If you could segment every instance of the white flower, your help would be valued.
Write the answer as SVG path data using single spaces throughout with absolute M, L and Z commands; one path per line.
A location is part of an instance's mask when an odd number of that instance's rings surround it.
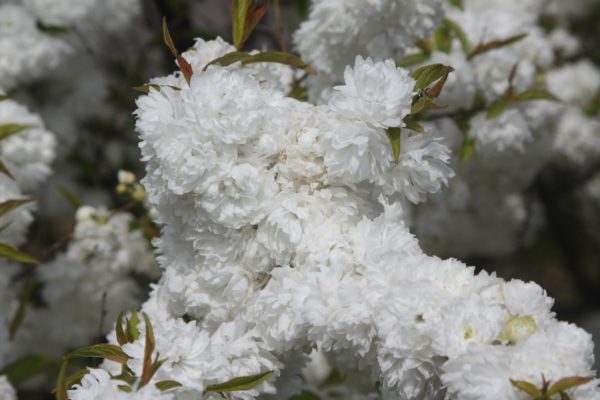
M 397 68 L 393 60 L 375 63 L 371 58 L 364 59 L 358 56 L 353 67 L 347 66 L 344 72 L 345 85 L 334 87 L 337 91 L 329 103 L 332 109 L 351 118 L 358 119 L 378 127 L 398 127 L 403 125 L 402 119 L 411 112 L 412 95 L 415 82 L 408 70 Z
M 563 101 L 569 104 L 575 104 L 584 108 L 588 106 L 595 96 L 597 96 L 600 90 L 600 70 L 593 63 L 588 60 L 581 60 L 575 63 L 565 65 L 557 69 L 551 70 L 546 75 L 546 82 L 551 93 Z
M 4 400 L 17 400 L 17 397 L 16 392 L 10 383 L 7 379 L 6 376 L 0 376 L 0 398 Z
M 469 136 L 476 140 L 478 151 L 490 153 L 497 152 L 502 152 L 512 148 L 522 152 L 525 150 L 525 145 L 533 139 L 527 123 L 520 112 L 514 108 L 503 112 L 501 115 L 494 118 L 487 118 L 485 113 L 478 113 L 471 121 L 471 127 L 469 132 Z
M 435 132 L 429 128 L 425 133 L 419 133 L 404 129 L 401 133 L 401 149 L 397 163 L 392 163 L 385 175 L 383 189 L 386 194 L 390 195 L 396 192 L 400 193 L 413 203 L 418 203 L 423 201 L 428 193 L 438 192 L 454 174 L 448 165 L 450 158 L 450 151 L 443 143 L 442 139 L 436 136 Z

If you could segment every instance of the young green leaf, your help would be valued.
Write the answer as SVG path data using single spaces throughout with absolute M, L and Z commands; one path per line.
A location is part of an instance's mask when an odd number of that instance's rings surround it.
M 390 141 L 392 148 L 393 155 L 396 162 L 398 161 L 401 149 L 401 129 L 399 128 L 388 128 L 386 132 Z
M 52 368 L 57 363 L 52 359 L 44 356 L 31 354 L 32 355 L 27 355 L 14 361 L 6 366 L 0 371 L 0 375 L 5 375 L 12 385 L 18 385 Z
M 468 138 L 464 140 L 463 141 L 460 152 L 460 163 L 463 164 L 467 162 L 475 153 L 476 149 L 476 143 L 474 139 Z
M 177 388 L 182 386 L 179 382 L 172 380 L 163 380 L 165 381 L 160 381 L 155 384 L 156 387 L 161 391 L 165 391 Z
M 11 123 L 7 124 L 0 125 L 0 140 L 6 139 L 7 138 L 24 130 L 29 129 L 33 127 L 33 125 L 16 124 Z
M 0 95 L 0 101 L 2 101 L 10 99 L 10 97 L 6 95 Z
M 493 119 L 499 116 L 504 112 L 508 105 L 508 100 L 504 97 L 502 97 L 491 104 L 487 112 L 486 117 L 488 119 Z
M 73 351 L 66 356 L 68 360 L 80 358 L 103 358 L 123 364 L 127 362 L 130 358 L 119 346 L 111 344 L 97 344 Z
M 559 101 L 559 99 L 547 90 L 541 89 L 531 89 L 520 93 L 514 96 L 515 101 L 525 101 L 540 100 Z
M 452 71 L 454 71 L 454 68 L 441 64 L 433 64 L 417 68 L 412 74 L 412 76 L 416 81 L 414 88 L 415 92 L 426 89 L 429 86 L 434 82 L 440 79 L 445 80 Z
M 443 22 L 444 26 L 458 39 L 461 44 L 464 53 L 469 54 L 471 47 L 466 34 L 462 28 L 458 24 L 453 21 L 448 19 L 444 19 Z
M 258 5 L 256 0 L 233 0 L 232 7 L 232 23 L 234 46 L 237 50 L 240 50 L 258 23 L 263 17 L 267 10 L 269 5 L 269 0 L 265 0 L 262 5 Z
M 8 259 L 12 261 L 35 265 L 39 264 L 39 261 L 33 257 L 7 244 L 0 243 L 0 258 Z
M 82 206 L 82 202 L 80 198 L 73 192 L 66 187 L 66 186 L 61 185 L 57 187 L 59 191 L 63 196 L 71 205 L 72 207 L 76 209 Z
M 528 35 L 525 33 L 523 34 L 516 35 L 505 39 L 495 40 L 485 43 L 480 44 L 468 55 L 468 59 L 470 60 L 480 55 L 493 50 L 508 46 L 524 39 Z
M 56 390 L 56 400 L 68 400 L 66 380 L 66 372 L 68 365 L 68 360 L 64 359 L 62 363 L 58 377 L 55 392 Z
M 590 382 L 595 378 L 592 377 L 567 377 L 562 379 L 551 385 L 548 391 L 548 396 L 551 397 L 555 395 L 573 388 L 586 384 Z
M 140 333 L 137 327 L 140 322 L 138 315 L 136 311 L 133 311 L 131 317 L 127 320 L 126 325 L 126 334 L 128 342 L 133 342 L 139 338 L 140 334 Z
M 32 198 L 24 198 L 22 199 L 13 199 L 0 203 L 0 217 L 4 216 L 5 215 L 15 209 L 32 202 L 36 200 Z
M 521 391 L 530 395 L 533 399 L 537 399 L 542 397 L 542 392 L 534 385 L 528 382 L 520 380 L 513 380 L 511 379 L 510 381 L 512 385 Z
M 0 161 L 0 173 L 4 174 L 5 175 L 14 180 L 14 177 L 9 170 L 1 160 Z
M 422 125 L 421 125 L 416 121 L 414 119 L 411 115 L 407 116 L 403 121 L 405 124 L 406 128 L 415 131 L 419 133 L 423 133 L 424 129 Z
M 416 64 L 420 64 L 425 62 L 430 58 L 430 54 L 422 53 L 414 53 L 416 54 L 411 54 L 404 57 L 403 59 L 396 63 L 397 67 L 401 67 L 405 68 Z
M 129 342 L 123 328 L 123 319 L 124 315 L 123 312 L 120 312 L 117 318 L 115 326 L 116 338 L 119 345 L 122 346 L 125 344 L 129 343 Z
M 244 391 L 252 389 L 265 380 L 272 374 L 272 370 L 255 375 L 234 378 L 224 383 L 210 386 L 206 389 L 206 392 L 223 392 Z

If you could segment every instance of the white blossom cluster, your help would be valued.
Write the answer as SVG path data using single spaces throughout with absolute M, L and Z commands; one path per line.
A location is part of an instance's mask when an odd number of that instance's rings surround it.
M 39 266 L 37 270 L 37 278 L 42 286 L 41 295 L 44 305 L 29 312 L 13 346 L 16 354 L 24 351 L 56 357 L 63 355 L 68 349 L 85 346 L 110 331 L 119 312 L 138 307 L 145 294 L 134 276 L 156 277 L 157 271 L 156 263 L 149 244 L 141 230 L 131 228 L 133 215 L 123 212 L 112 214 L 105 210 L 84 206 L 77 211 L 75 228 L 67 249 L 52 260 Z
M 568 62 L 557 68 L 555 64 L 563 59 L 576 59 L 579 42 L 560 24 L 548 33 L 538 22 L 542 16 L 565 17 L 558 9 L 565 2 L 533 0 L 524 1 L 464 0 L 460 8 L 445 1 L 437 19 L 444 22 L 432 26 L 450 30 L 451 41 L 447 48 L 438 46 L 439 35 L 428 37 L 424 31 L 399 53 L 397 42 L 408 38 L 400 32 L 394 32 L 396 40 L 378 41 L 380 48 L 355 48 L 356 38 L 370 35 L 374 25 L 383 28 L 390 13 L 382 8 L 370 7 L 375 2 L 363 2 L 373 23 L 329 24 L 320 18 L 323 11 L 344 18 L 360 6 L 329 2 L 314 2 L 309 20 L 305 22 L 295 36 L 296 46 L 303 58 L 309 60 L 319 72 L 318 77 L 309 81 L 310 94 L 315 101 L 323 90 L 323 98 L 333 95 L 323 87 L 342 78 L 339 68 L 330 75 L 329 58 L 343 53 L 344 60 L 357 54 L 382 60 L 392 54 L 397 63 L 416 55 L 422 55 L 422 65 L 440 63 L 455 68 L 436 102 L 445 108 L 435 116 L 435 125 L 453 151 L 451 164 L 456 174 L 449 187 L 418 207 L 409 223 L 429 254 L 458 257 L 507 255 L 513 252 L 534 234 L 543 223 L 539 205 L 526 194 L 543 168 L 553 164 L 582 168 L 594 164 L 600 158 L 600 117 L 585 112 L 600 93 L 600 71 L 587 60 Z M 497 116 L 489 117 L 488 110 L 512 89 L 513 95 L 540 88 L 540 80 L 544 80 L 545 87 L 562 102 L 538 101 L 515 101 Z M 330 40 L 330 36 L 321 33 L 326 29 L 337 29 L 349 42 Z M 461 161 L 461 153 L 470 147 L 475 154 L 466 162 Z M 457 25 L 464 37 L 448 27 Z M 318 82 L 324 76 L 329 77 L 322 87 Z M 496 48 L 480 51 L 496 42 Z M 425 44 L 416 45 L 416 39 L 423 39 Z M 313 49 L 318 49 L 319 55 L 313 56 Z M 513 39 L 509 44 L 498 44 Z M 583 4 L 572 8 L 581 9 Z
M 61 65 L 71 54 L 81 52 L 81 37 L 91 37 L 109 34 L 122 30 L 130 24 L 132 19 L 141 12 L 140 0 L 7 0 L 0 3 L 0 88 L 11 90 L 21 85 L 43 77 Z
M 309 80 L 310 95 L 315 99 L 326 99 L 331 93 L 329 88 L 340 81 L 341 75 L 347 65 L 352 64 L 356 55 L 370 56 L 378 60 L 402 58 L 414 46 L 415 41 L 429 36 L 438 25 L 442 17 L 442 0 L 425 0 L 421 1 L 399 0 L 313 0 L 311 4 L 309 19 L 302 23 L 294 35 L 294 41 L 304 60 L 317 69 L 318 74 Z
M 520 400 L 526 398 L 509 380 L 525 380 L 541 387 L 543 378 L 553 381 L 569 376 L 592 376 L 593 346 L 590 335 L 573 325 L 557 321 L 551 309 L 553 302 L 538 285 L 517 280 L 506 281 L 452 259 L 446 260 L 426 255 L 408 228 L 411 203 L 420 203 L 447 184 L 453 173 L 449 166 L 451 141 L 442 140 L 438 124 L 426 124 L 422 135 L 403 126 L 403 118 L 410 112 L 414 80 L 391 60 L 378 62 L 360 57 L 344 72 L 344 84 L 333 89 L 331 100 L 319 107 L 284 96 L 276 76 L 255 67 L 236 64 L 226 67 L 205 64 L 230 50 L 222 41 L 200 41 L 184 55 L 195 71 L 188 85 L 180 73 L 152 80 L 149 93 L 138 100 L 137 127 L 147 174 L 143 181 L 156 220 L 162 224 L 162 236 L 156 241 L 163 277 L 142 309 L 150 316 L 155 329 L 157 351 L 165 360 L 151 383 L 174 379 L 182 386 L 162 393 L 150 384 L 130 393 L 119 391 L 119 370 L 108 361 L 101 370 L 94 370 L 68 393 L 71 399 L 146 398 L 158 399 L 219 398 L 205 391 L 208 386 L 237 377 L 273 370 L 276 377 L 250 391 L 227 393 L 228 398 L 250 399 L 259 396 L 286 399 L 307 389 L 328 398 L 395 399 Z M 315 379 L 298 380 L 313 348 L 326 357 L 328 364 L 346 376 L 345 389 L 326 391 L 316 386 L 328 368 L 311 363 L 304 371 Z M 143 364 L 144 334 L 136 341 L 124 345 L 128 367 L 139 376 Z M 599 399 L 600 392 L 595 381 L 570 391 L 572 399 Z M 396 162 L 386 133 L 391 128 L 401 128 L 400 153 Z

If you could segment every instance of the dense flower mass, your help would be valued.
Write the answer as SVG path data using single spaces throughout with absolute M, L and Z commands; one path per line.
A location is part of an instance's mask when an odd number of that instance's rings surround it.
M 135 38 L 159 13 L 196 12 L 182 2 L 147 6 L 138 0 L 11 0 L 0 5 L 0 400 L 17 400 L 15 388 L 49 385 L 39 371 L 59 370 L 56 398 L 76 400 L 212 400 L 225 399 L 335 400 L 508 400 L 545 399 L 600 400 L 600 379 L 595 377 L 593 337 L 579 326 L 558 320 L 554 300 L 538 283 L 501 277 L 481 267 L 512 262 L 537 236 L 551 228 L 568 237 L 569 222 L 583 225 L 580 235 L 600 240 L 596 227 L 600 195 L 600 68 L 579 53 L 585 44 L 572 34 L 568 21 L 596 0 L 523 0 L 313 0 L 297 31 L 290 35 L 299 57 L 285 52 L 285 31 L 277 26 L 282 52 L 244 51 L 252 42 L 239 27 L 252 31 L 269 3 L 248 2 L 248 15 L 236 15 L 243 2 L 234 2 L 234 45 L 220 38 L 199 38 L 181 55 L 176 48 L 190 33 L 171 36 L 165 18 L 162 37 L 180 70 L 136 87 L 138 98 L 119 87 L 115 74 L 128 83 L 161 69 L 139 67 L 160 59 L 159 51 L 137 54 Z M 582 259 L 575 285 L 595 274 L 577 243 L 546 257 Z M 55 226 L 45 227 L 57 211 L 56 192 L 74 207 Z M 567 187 L 581 213 L 561 221 L 560 211 L 572 212 L 559 194 Z M 128 167 L 141 157 L 123 143 L 138 144 L 145 174 L 140 182 Z M 121 45 L 132 63 L 103 54 Z M 104 359 L 81 370 L 87 357 Z M 554 172 L 560 179 L 555 189 L 547 178 Z M 276 24 L 284 17 L 277 2 Z M 504 277 L 527 276 L 504 271 Z

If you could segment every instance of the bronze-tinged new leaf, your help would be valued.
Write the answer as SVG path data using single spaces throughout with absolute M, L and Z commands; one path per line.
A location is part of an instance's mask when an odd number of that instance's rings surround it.
M 0 173 L 5 175 L 14 180 L 14 177 L 9 170 L 1 160 L 0 161 Z
M 128 343 L 129 343 L 123 327 L 123 320 L 124 316 L 123 312 L 120 312 L 117 318 L 115 326 L 116 338 L 119 345 L 122 346 Z
M 13 261 L 22 263 L 35 265 L 39 264 L 39 261 L 33 257 L 7 244 L 0 243 L 0 258 L 4 258 Z
M 0 125 L 0 140 L 2 140 L 20 132 L 27 129 L 34 127 L 33 125 L 16 124 L 10 123 L 8 124 Z
M 586 384 L 590 382 L 595 378 L 592 377 L 567 377 L 562 379 L 551 385 L 548 391 L 548 396 L 551 397 L 555 395 L 573 388 Z
M 543 394 L 542 393 L 536 386 L 531 383 L 525 381 L 519 380 L 513 380 L 511 379 L 510 381 L 512 385 L 521 391 L 528 394 L 530 396 L 534 399 L 536 399 L 541 398 Z
M 248 52 L 235 51 L 226 54 L 213 60 L 207 64 L 203 69 L 204 72 L 208 67 L 208 66 L 217 64 L 223 66 L 228 66 L 237 62 L 240 62 L 251 56 Z
M 429 108 L 433 102 L 433 99 L 429 96 L 425 94 L 417 99 L 413 104 L 411 110 L 411 114 L 417 114 Z
M 41 373 L 45 372 L 55 366 L 56 362 L 52 359 L 44 356 L 31 354 L 32 355 L 27 355 L 11 363 L 0 370 L 0 375 L 5 375 L 12 385 L 18 385 L 36 376 Z
M 232 0 L 232 23 L 234 47 L 238 50 L 240 50 L 258 23 L 264 17 L 269 5 L 269 0 L 265 0 L 262 5 L 258 5 L 256 0 Z
M 97 344 L 73 351 L 66 356 L 66 359 L 89 358 L 101 358 L 106 359 L 120 363 L 125 364 L 130 358 L 119 346 L 111 344 Z
M 492 50 L 501 48 L 515 43 L 523 39 L 528 35 L 525 33 L 523 34 L 516 35 L 505 39 L 495 40 L 485 43 L 480 44 L 469 54 L 468 59 L 470 60 L 480 55 Z
M 193 75 L 193 70 L 190 64 L 181 56 L 174 43 L 170 34 L 165 16 L 163 18 L 162 28 L 163 32 L 163 38 L 164 42 L 170 50 L 173 55 L 176 59 L 178 65 L 184 77 L 188 84 L 190 84 L 192 75 Z
M 56 390 L 56 400 L 68 400 L 66 380 L 66 371 L 68 366 L 68 362 L 65 358 L 62 363 L 58 377 L 55 392 Z
M 227 66 L 239 62 L 243 65 L 255 63 L 266 62 L 278 63 L 287 65 L 301 69 L 311 74 L 315 73 L 314 69 L 303 62 L 300 58 L 293 54 L 282 52 L 264 52 L 255 54 L 251 54 L 244 52 L 235 51 L 213 60 L 204 67 L 204 71 L 211 65 L 217 64 L 223 66 Z
M 153 370 L 152 355 L 154 351 L 155 347 L 155 339 L 153 330 L 152 325 L 149 318 L 145 312 L 143 315 L 145 326 L 145 344 L 143 364 L 142 374 L 140 384 L 140 388 L 147 384 L 150 380 L 153 374 Z
M 156 383 L 155 386 L 161 391 L 166 391 L 177 388 L 182 386 L 179 382 L 172 380 L 164 380 Z
M 396 162 L 398 161 L 401 149 L 401 128 L 387 128 L 386 132 L 391 145 L 394 158 Z
M 434 82 L 438 80 L 443 78 L 447 79 L 447 77 L 455 68 L 441 64 L 433 64 L 417 68 L 412 74 L 412 76 L 416 81 L 414 88 L 415 92 L 426 89 L 429 86 Z
M 21 199 L 13 199 L 0 203 L 0 217 L 4 216 L 5 215 L 11 211 L 24 205 L 31 203 L 32 202 L 36 200 L 32 198 L 23 198 Z
M 244 391 L 252 389 L 272 375 L 272 371 L 268 371 L 256 375 L 240 377 L 234 378 L 224 383 L 210 386 L 206 390 L 206 392 L 223 392 Z

